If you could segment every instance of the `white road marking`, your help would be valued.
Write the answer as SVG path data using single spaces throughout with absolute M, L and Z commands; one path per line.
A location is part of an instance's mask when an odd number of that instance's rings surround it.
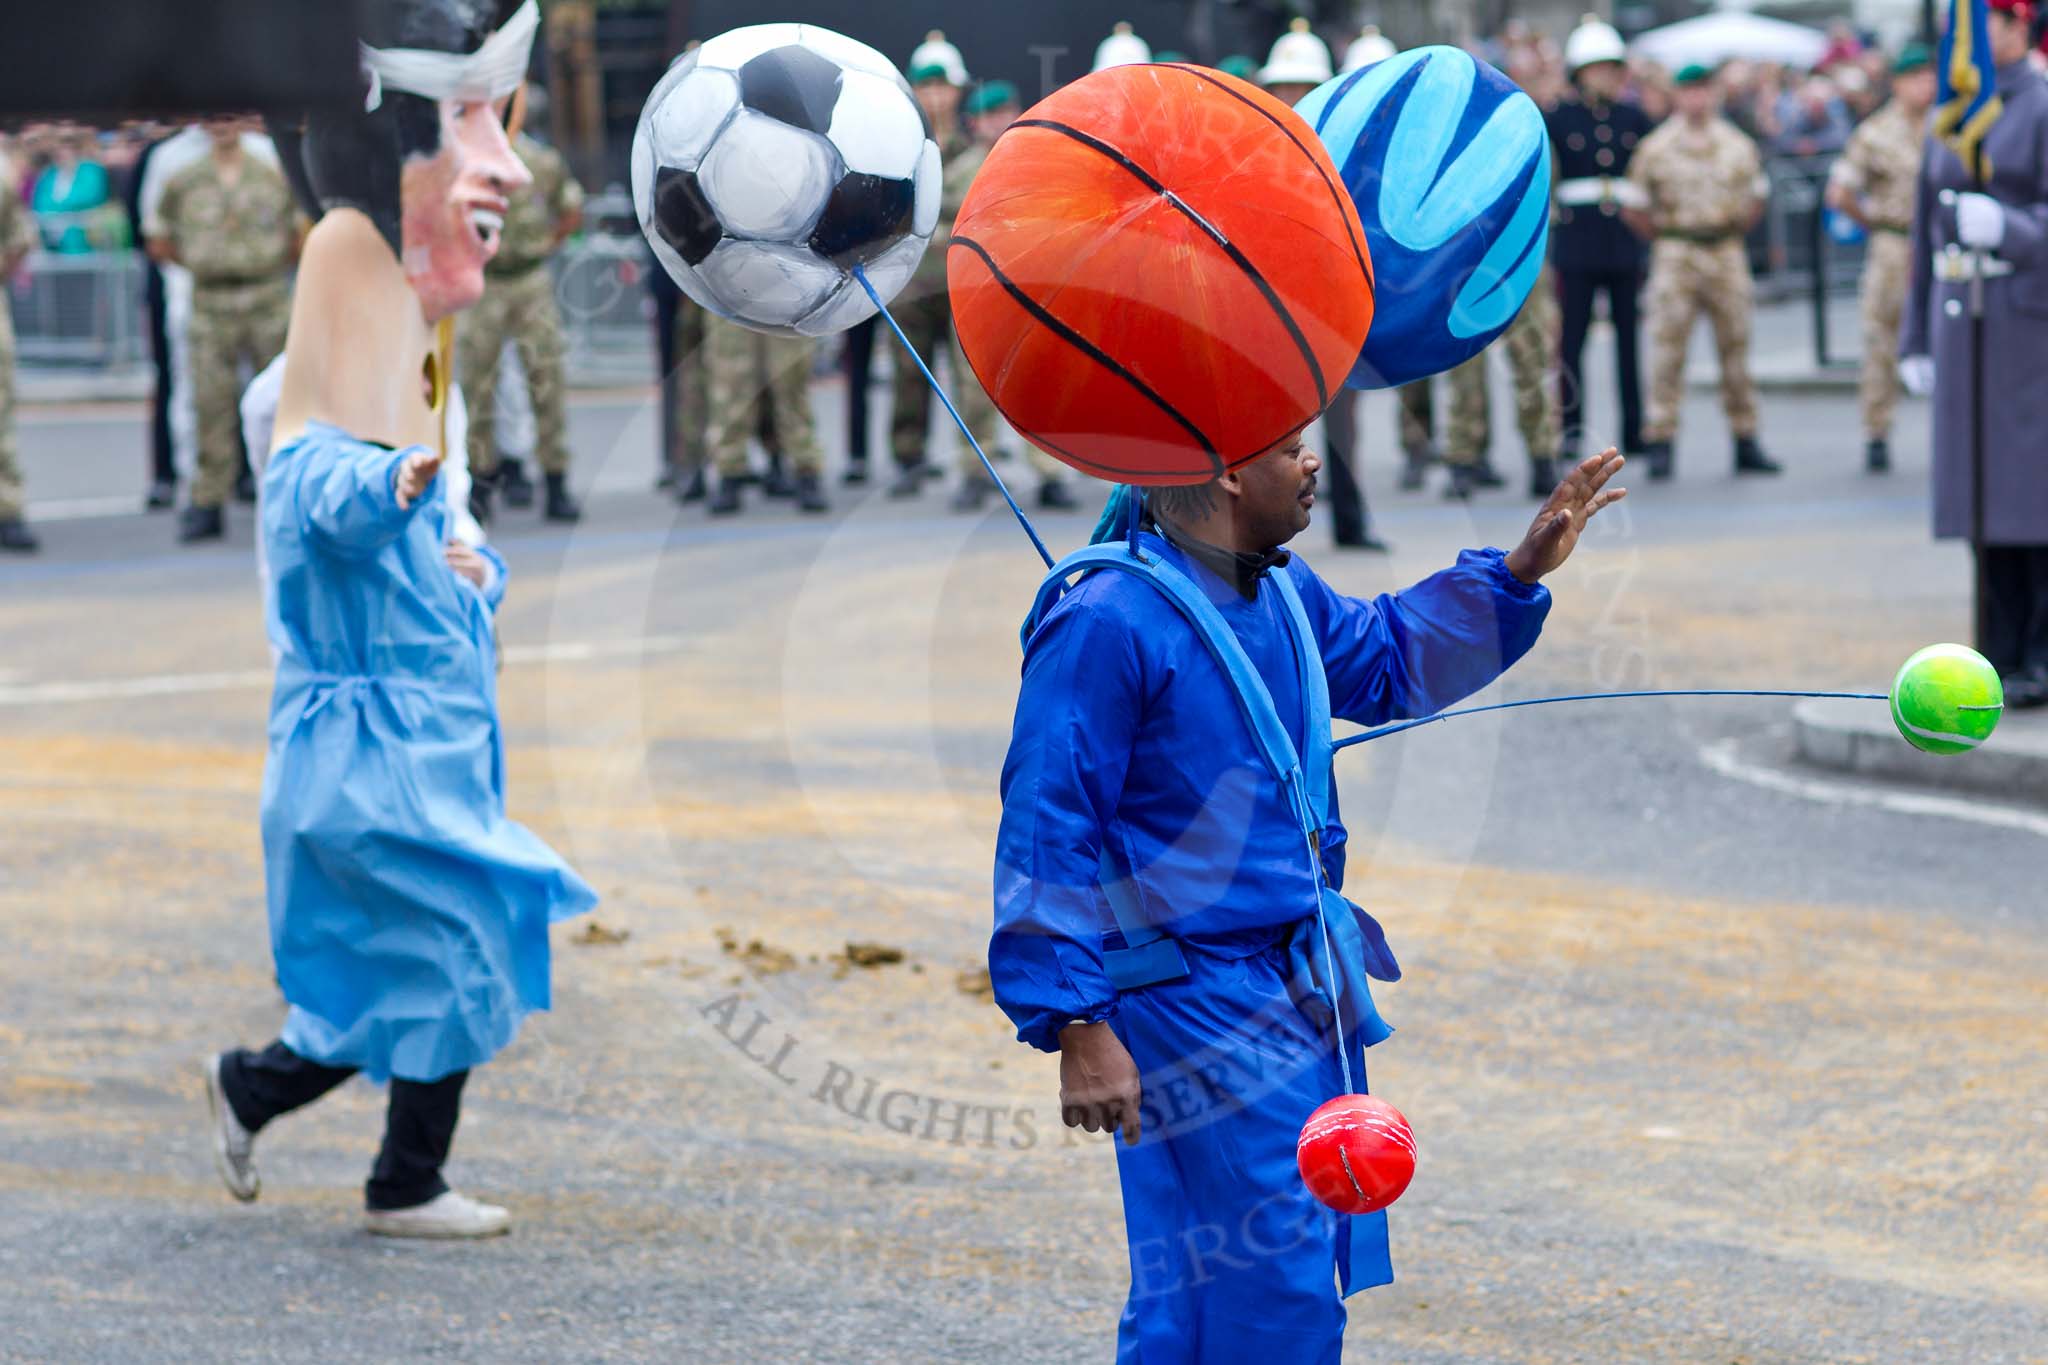
M 144 513 L 144 500 L 139 494 L 119 497 L 87 497 L 48 499 L 29 502 L 24 515 L 30 523 L 56 522 Z
M 123 678 L 63 680 L 0 686 L 0 708 L 265 689 L 272 685 L 274 672 L 266 670 L 173 674 Z M 601 659 L 675 653 L 687 646 L 680 636 L 655 636 L 610 640 L 551 643 L 508 647 L 504 655 L 507 666 L 584 662 Z
M 1702 763 L 1719 775 L 1806 800 L 1837 806 L 1865 806 L 1900 814 L 1951 818 L 2048 837 L 2048 815 L 1982 800 L 1866 788 L 1799 776 L 1744 761 L 1737 756 L 1737 740 L 1727 739 L 1704 746 L 1699 752 Z

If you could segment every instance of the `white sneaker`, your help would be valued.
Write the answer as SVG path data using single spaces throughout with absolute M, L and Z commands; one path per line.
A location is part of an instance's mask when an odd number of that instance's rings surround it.
M 423 1204 L 398 1210 L 366 1210 L 366 1228 L 373 1234 L 394 1237 L 429 1239 L 479 1239 L 507 1233 L 510 1226 L 509 1213 L 505 1208 L 474 1201 L 452 1189 Z
M 220 1075 L 222 1056 L 218 1054 L 206 1058 L 203 1066 L 207 1100 L 213 1127 L 213 1152 L 216 1168 L 226 1188 L 236 1199 L 246 1203 L 256 1200 L 260 1192 L 260 1178 L 253 1160 L 253 1134 L 242 1126 L 225 1096 Z

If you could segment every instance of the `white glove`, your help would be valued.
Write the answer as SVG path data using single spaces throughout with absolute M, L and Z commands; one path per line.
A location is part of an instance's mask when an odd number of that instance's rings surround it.
M 1908 393 L 1917 398 L 1924 398 L 1931 395 L 1934 387 L 1935 367 L 1933 358 L 1929 355 L 1909 355 L 1901 358 L 1898 363 L 1898 372 L 1901 382 Z
M 1980 193 L 1964 193 L 1956 197 L 1957 236 L 1962 245 L 1975 249 L 1996 250 L 2002 242 L 2005 229 L 2003 206 L 1991 196 Z

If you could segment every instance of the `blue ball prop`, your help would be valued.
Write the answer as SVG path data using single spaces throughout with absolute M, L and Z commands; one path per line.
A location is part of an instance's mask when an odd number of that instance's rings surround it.
M 1389 388 L 1450 369 L 1484 349 L 1504 331 L 1526 301 L 1545 259 L 1552 161 L 1544 121 L 1535 103 L 1501 72 L 1456 48 L 1430 45 L 1334 78 L 1310 93 L 1295 107 L 1321 138 L 1340 170 L 1366 231 L 1376 283 L 1375 316 L 1359 361 L 1347 382 L 1354 389 Z

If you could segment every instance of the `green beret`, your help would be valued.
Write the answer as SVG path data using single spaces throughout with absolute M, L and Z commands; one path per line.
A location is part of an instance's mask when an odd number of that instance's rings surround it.
M 913 86 L 932 80 L 951 81 L 951 73 L 944 65 L 937 63 L 928 63 L 910 68 L 907 79 Z
M 1715 74 L 1715 67 L 1700 63 L 1687 63 L 1674 74 L 1673 85 L 1681 87 L 1697 84 L 1712 79 Z
M 1154 52 L 1153 61 L 1157 63 L 1185 63 L 1189 61 L 1188 54 L 1175 50 L 1167 49 Z
M 1242 55 L 1232 55 L 1224 57 L 1218 64 L 1218 69 L 1227 74 L 1249 81 L 1256 81 L 1260 66 L 1253 58 Z
M 967 98 L 964 104 L 964 111 L 970 115 L 982 114 L 1001 107 L 1020 104 L 1018 89 L 1008 80 L 997 79 L 982 83 Z
M 1926 44 L 1916 41 L 1905 44 L 1894 61 L 1892 69 L 1894 74 L 1904 74 L 1927 67 L 1933 62 L 1932 53 Z

